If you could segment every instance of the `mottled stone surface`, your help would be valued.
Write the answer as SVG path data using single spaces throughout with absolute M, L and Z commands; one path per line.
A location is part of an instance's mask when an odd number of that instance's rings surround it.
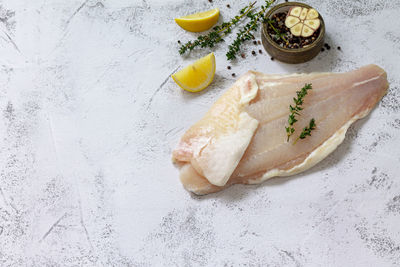
M 179 57 L 177 40 L 186 41 L 197 35 L 182 31 L 171 18 L 220 6 L 223 20 L 231 17 L 247 1 L 205 0 L 121 0 L 115 1 L 83 0 L 2 0 L 0 5 L 0 266 L 7 266 L 237 266 L 400 266 L 400 32 L 400 2 L 389 0 L 324 0 L 306 1 L 321 12 L 327 25 L 327 41 L 332 48 L 306 64 L 289 65 L 270 60 L 267 54 L 252 56 L 250 51 L 261 48 L 249 43 L 244 49 L 247 58 L 230 64 L 225 59 L 226 43 L 215 47 L 217 70 L 214 83 L 201 94 L 191 94 L 181 91 L 169 77 L 174 71 L 209 51 L 197 51 L 186 57 Z M 351 127 L 343 144 L 325 160 L 307 172 L 290 178 L 276 178 L 258 186 L 234 186 L 222 192 L 204 197 L 193 196 L 183 189 L 178 179 L 178 171 L 170 162 L 170 155 L 180 136 L 192 123 L 199 119 L 223 91 L 233 82 L 232 73 L 239 75 L 249 69 L 270 73 L 283 73 L 321 71 L 346 71 L 369 63 L 376 63 L 387 71 L 390 84 L 389 93 L 371 114 Z

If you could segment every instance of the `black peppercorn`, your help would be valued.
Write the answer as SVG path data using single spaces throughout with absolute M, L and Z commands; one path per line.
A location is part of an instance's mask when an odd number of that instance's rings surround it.
M 245 54 L 243 52 L 241 55 L 242 58 L 245 58 Z
M 180 40 L 176 41 L 180 44 L 181 44 L 181 41 Z
M 259 53 L 262 54 L 262 50 L 260 48 Z
M 236 74 L 234 73 L 232 73 L 232 77 L 235 77 Z
M 260 46 L 261 42 L 259 39 L 257 42 Z
M 321 52 L 324 52 L 326 50 L 323 48 L 321 48 Z
M 341 47 L 339 46 L 336 48 L 339 50 L 341 50 Z
M 270 58 L 272 62 L 274 59 L 273 57 Z
M 252 54 L 255 55 L 256 54 L 255 51 L 252 51 Z
M 227 66 L 227 69 L 230 70 L 231 68 L 231 66 Z
M 228 7 L 226 8 L 230 8 L 230 5 L 229 4 L 225 5 Z
M 253 43 L 255 46 L 257 43 L 257 41 L 254 40 Z
M 213 1 L 211 0 L 207 0 L 211 3 Z

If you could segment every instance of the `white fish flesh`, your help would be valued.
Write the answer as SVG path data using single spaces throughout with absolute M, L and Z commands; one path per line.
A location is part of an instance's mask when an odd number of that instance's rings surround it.
M 178 146 L 173 152 L 173 159 L 180 167 L 180 178 L 185 188 L 196 194 L 206 194 L 219 191 L 233 184 L 253 184 L 262 182 L 274 176 L 286 176 L 296 174 L 310 168 L 323 159 L 341 143 L 349 126 L 356 120 L 366 116 L 387 91 L 388 85 L 385 71 L 376 65 L 368 65 L 359 69 L 345 73 L 322 73 L 279 75 L 269 75 L 251 71 L 241 76 L 225 94 L 221 96 L 201 120 L 196 123 L 183 135 Z M 304 99 L 303 109 L 295 125 L 296 131 L 288 143 L 285 128 L 288 124 L 289 108 L 297 92 L 307 83 L 312 83 L 312 88 Z M 299 140 L 296 144 L 293 143 L 299 133 L 309 122 L 314 117 L 317 126 L 307 138 Z

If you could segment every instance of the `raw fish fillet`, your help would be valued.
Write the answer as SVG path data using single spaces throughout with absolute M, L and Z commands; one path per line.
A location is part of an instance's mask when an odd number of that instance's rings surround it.
M 173 152 L 173 159 L 180 167 L 180 179 L 186 189 L 200 195 L 219 191 L 233 184 L 257 184 L 275 176 L 287 176 L 299 173 L 313 166 L 330 154 L 344 139 L 346 131 L 353 122 L 367 115 L 387 91 L 388 85 L 385 71 L 376 65 L 368 65 L 359 69 L 345 73 L 322 73 L 279 75 L 269 75 L 251 71 L 241 76 L 225 94 L 221 96 L 203 118 L 195 124 L 183 135 L 178 146 Z M 296 131 L 288 143 L 285 130 L 289 114 L 289 105 L 293 104 L 293 96 L 307 83 L 312 83 L 312 88 L 304 99 L 303 109 L 294 127 Z M 312 131 L 312 135 L 293 144 L 294 141 L 311 118 L 315 118 L 316 129 Z

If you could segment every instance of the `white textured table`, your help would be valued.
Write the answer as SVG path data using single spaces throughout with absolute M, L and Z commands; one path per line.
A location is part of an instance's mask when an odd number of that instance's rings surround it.
M 185 58 L 179 57 L 177 40 L 187 41 L 195 36 L 180 29 L 171 19 L 184 14 L 220 6 L 224 19 L 231 17 L 247 1 L 163 0 L 66 1 L 62 0 L 5 0 L 0 2 L 0 224 L 0 266 L 106 266 L 190 265 L 227 266 L 235 265 L 256 266 L 400 266 L 400 36 L 400 1 L 384 0 L 332 0 L 306 1 L 321 11 L 327 25 L 327 42 L 333 47 L 305 65 L 289 65 L 270 60 L 267 54 L 252 56 L 253 43 L 245 47 L 246 59 L 232 64 L 225 60 L 226 44 L 216 47 L 217 72 L 214 83 L 202 94 L 183 93 L 169 77 L 172 72 L 209 51 L 196 52 Z M 200 117 L 233 81 L 232 72 L 239 75 L 249 69 L 270 73 L 325 71 L 346 71 L 370 63 L 376 63 L 386 70 L 391 84 L 389 93 L 371 114 L 351 127 L 343 144 L 325 160 L 310 170 L 294 177 L 273 179 L 259 186 L 234 186 L 222 192 L 204 197 L 195 197 L 184 190 L 178 179 L 178 172 L 170 162 L 171 152 L 183 132 Z M 228 64 L 232 65 L 231 72 L 225 68 Z

